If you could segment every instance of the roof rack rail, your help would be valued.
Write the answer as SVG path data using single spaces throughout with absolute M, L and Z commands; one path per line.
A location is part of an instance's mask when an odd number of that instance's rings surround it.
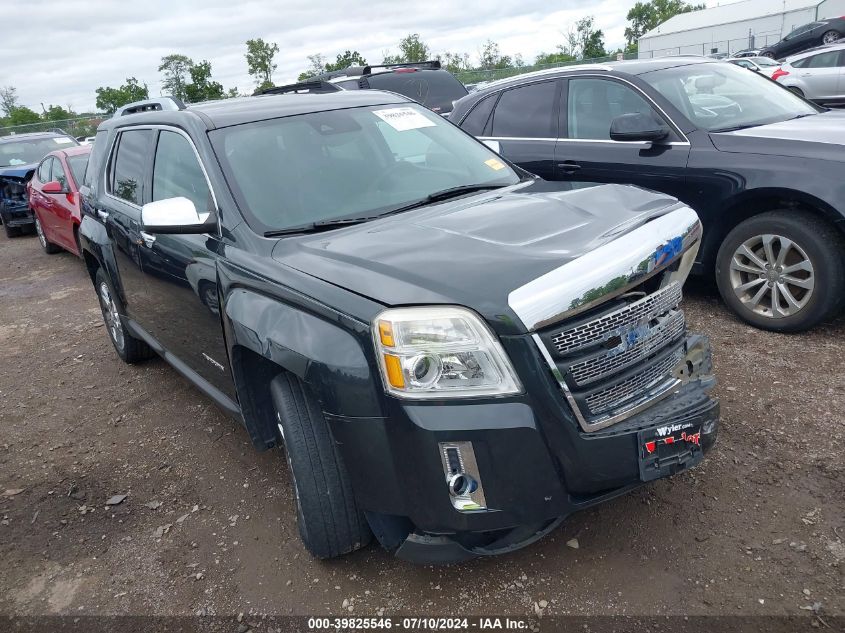
M 340 87 L 323 80 L 313 79 L 286 85 L 273 87 L 262 90 L 257 94 L 262 95 L 294 94 L 307 92 L 308 93 L 327 93 L 341 91 Z
M 156 98 L 138 101 L 127 104 L 117 109 L 112 117 L 117 117 L 145 112 L 156 111 L 177 111 L 186 109 L 185 105 L 180 99 L 170 96 L 164 96 Z
M 367 65 L 363 67 L 362 74 L 371 74 L 373 69 L 378 68 L 390 69 L 399 68 L 437 69 L 441 69 L 441 62 L 438 60 L 428 60 L 430 61 L 386 64 L 374 65 Z

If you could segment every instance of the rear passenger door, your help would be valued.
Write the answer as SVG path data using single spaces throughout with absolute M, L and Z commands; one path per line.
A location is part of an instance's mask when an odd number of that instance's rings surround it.
M 812 99 L 834 99 L 842 94 L 843 82 L 843 59 L 845 51 L 834 50 L 819 53 L 797 61 L 791 65 L 796 69 L 800 81 L 804 84 L 806 97 Z
M 626 82 L 602 77 L 574 77 L 567 80 L 561 104 L 560 116 L 561 138 L 556 151 L 556 179 L 611 183 L 633 184 L 684 198 L 685 173 L 690 151 L 689 142 L 638 88 Z M 668 126 L 672 131 L 667 139 L 658 143 L 630 142 L 613 141 L 610 137 L 612 119 L 622 115 L 636 112 L 647 114 Z
M 471 133 L 477 128 L 484 113 L 489 111 L 490 115 L 484 123 L 483 134 L 478 137 L 482 140 L 496 141 L 499 146 L 499 153 L 528 171 L 548 180 L 555 178 L 555 147 L 558 135 L 558 113 L 560 105 L 562 81 L 553 79 L 510 88 L 479 102 L 462 123 L 462 127 Z

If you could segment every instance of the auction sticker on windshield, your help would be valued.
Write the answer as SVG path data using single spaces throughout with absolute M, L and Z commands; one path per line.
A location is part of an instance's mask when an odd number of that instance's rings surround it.
M 372 111 L 374 114 L 398 131 L 405 131 L 427 127 L 434 127 L 435 123 L 426 118 L 423 114 L 410 107 L 400 107 Z
M 54 138 L 54 142 L 57 144 L 68 144 L 72 143 L 72 139 L 61 137 L 57 137 L 59 138 Z

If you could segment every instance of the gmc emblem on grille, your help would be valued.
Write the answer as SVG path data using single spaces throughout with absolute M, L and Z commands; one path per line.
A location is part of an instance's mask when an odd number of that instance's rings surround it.
M 622 330 L 608 338 L 604 346 L 609 349 L 609 355 L 612 356 L 623 353 L 635 346 L 639 342 L 647 338 L 651 332 L 651 326 L 647 323 L 642 323 Z

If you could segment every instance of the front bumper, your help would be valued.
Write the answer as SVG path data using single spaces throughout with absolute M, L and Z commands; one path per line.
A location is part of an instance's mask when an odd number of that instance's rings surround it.
M 371 518 L 378 539 L 400 557 L 422 563 L 458 561 L 473 557 L 504 553 L 532 543 L 553 529 L 568 515 L 627 492 L 652 479 L 667 476 L 694 466 L 716 441 L 719 417 L 719 403 L 708 395 L 714 384 L 709 352 L 695 375 L 671 396 L 616 425 L 589 434 L 582 429 L 529 338 L 517 337 L 503 341 L 520 377 L 533 377 L 533 381 L 524 380 L 528 392 L 517 398 L 441 403 L 410 403 L 388 398 L 389 417 L 374 419 L 329 417 L 333 435 L 348 469 L 359 505 L 372 516 L 396 518 L 393 523 L 408 526 L 398 535 Z M 702 432 L 695 458 L 666 465 L 655 474 L 641 472 L 641 437 L 659 427 L 690 424 Z M 474 465 L 483 484 L 485 510 L 458 510 L 448 489 L 442 456 L 444 445 L 468 443 L 472 445 Z M 698 350 L 709 345 L 704 337 L 692 337 Z
M 0 205 L 0 220 L 5 225 L 10 227 L 27 226 L 34 224 L 34 213 L 26 203 L 16 204 L 11 204 L 8 203 Z

